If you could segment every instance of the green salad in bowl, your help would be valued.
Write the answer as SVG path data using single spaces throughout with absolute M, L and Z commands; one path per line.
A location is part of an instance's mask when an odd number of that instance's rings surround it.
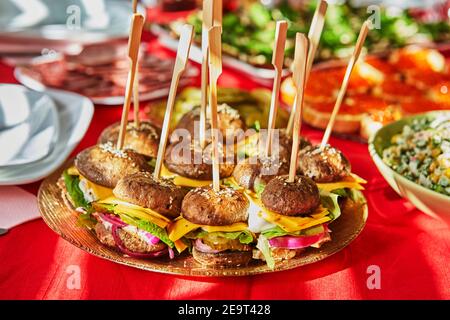
M 411 180 L 427 188 L 444 194 L 450 196 L 450 112 L 447 115 L 443 114 L 435 119 L 428 117 L 414 119 L 410 124 L 404 126 L 401 133 L 392 136 L 391 141 L 392 145 L 383 150 L 382 157 L 383 161 L 398 173 Z
M 372 158 L 380 172 L 393 189 L 401 196 L 407 199 L 419 209 L 426 213 L 444 220 L 450 223 L 450 110 L 448 111 L 434 111 L 405 118 L 387 125 L 380 129 L 369 141 L 369 150 Z

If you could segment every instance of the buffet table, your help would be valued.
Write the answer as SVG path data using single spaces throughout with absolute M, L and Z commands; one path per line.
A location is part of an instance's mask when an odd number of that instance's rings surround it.
M 450 258 L 450 233 L 447 225 L 427 216 L 399 197 L 386 183 L 372 162 L 365 144 L 332 137 L 330 143 L 343 151 L 352 163 L 354 172 L 369 181 L 364 192 L 368 201 L 369 213 L 367 224 L 361 235 L 344 250 L 323 261 L 293 270 L 250 277 L 230 278 L 194 278 L 161 274 L 134 269 L 97 258 L 73 246 L 55 234 L 41 219 L 26 223 L 14 228 L 0 238 L 0 299 L 9 299 L 450 299 L 450 274 L 447 269 Z M 72 155 L 95 143 L 101 131 L 110 124 L 120 119 L 121 107 L 96 106 L 92 123 L 86 135 Z M 225 87 L 254 88 L 259 86 L 249 78 L 225 69 L 218 83 Z M 0 83 L 16 83 L 12 68 L 0 62 Z M 302 133 L 317 144 L 324 133 L 303 125 Z M 40 182 L 19 186 L 32 194 L 37 194 Z M 151 40 L 151 48 L 159 53 L 172 54 L 160 47 L 155 40 Z M 79 281 L 73 285 L 73 276 L 79 274 Z M 201 82 L 196 78 L 196 86 Z

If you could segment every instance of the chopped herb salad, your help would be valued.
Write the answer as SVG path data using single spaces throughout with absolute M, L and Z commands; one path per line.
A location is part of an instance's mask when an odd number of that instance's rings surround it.
M 393 136 L 391 140 L 391 145 L 383 151 L 383 161 L 398 173 L 411 180 L 427 188 L 448 196 L 450 196 L 450 113 L 445 113 L 433 119 L 427 118 L 416 119 L 409 125 L 404 126 L 402 132 Z

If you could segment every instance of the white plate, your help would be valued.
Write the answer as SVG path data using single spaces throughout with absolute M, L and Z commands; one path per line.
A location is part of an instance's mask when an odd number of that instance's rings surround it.
M 131 1 L 115 0 L 11 0 L 1 0 L 0 5 L 0 37 L 2 43 L 7 39 L 16 43 L 21 42 L 25 47 L 28 41 L 35 42 L 41 40 L 48 40 L 56 42 L 75 43 L 89 43 L 105 41 L 128 36 L 131 16 L 132 12 Z M 145 9 L 139 5 L 138 11 L 145 15 Z
M 2 84 L 0 87 L 0 109 L 0 113 L 6 114 L 5 121 L 0 121 L 8 127 L 1 129 L 0 123 L 0 150 L 5 150 L 0 156 L 0 168 L 8 166 L 26 164 L 37 161 L 48 155 L 54 147 L 59 135 L 59 127 L 58 114 L 53 100 L 46 94 L 30 90 L 20 85 L 8 84 Z
M 60 131 L 59 138 L 50 154 L 46 157 L 39 161 L 29 164 L 5 168 L 0 168 L 0 185 L 16 185 L 29 183 L 37 181 L 47 176 L 60 167 L 68 157 L 84 136 L 90 124 L 94 110 L 92 102 L 87 98 L 77 94 L 59 90 L 48 90 L 46 93 L 52 98 L 55 103 L 57 108 L 60 127 Z
M 29 76 L 23 72 L 22 68 L 19 66 L 14 69 L 14 75 L 18 82 L 31 89 L 41 92 L 52 89 L 41 82 Z M 139 101 L 147 101 L 161 99 L 168 96 L 169 88 L 170 87 L 139 93 Z M 112 105 L 114 106 L 124 104 L 124 96 L 103 96 L 101 97 L 89 97 L 94 104 L 107 105 Z M 189 64 L 180 81 L 179 87 L 181 88 L 187 85 L 193 77 L 198 76 L 198 70 Z M 41 56 L 33 58 L 29 63 L 57 60 L 61 58 L 61 54 L 55 54 L 53 55 Z

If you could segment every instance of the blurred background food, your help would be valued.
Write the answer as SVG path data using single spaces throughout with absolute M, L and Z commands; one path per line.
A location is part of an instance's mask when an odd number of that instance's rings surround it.
M 448 23 L 448 11 L 450 5 L 447 1 L 381 1 L 381 6 L 367 9 L 369 4 L 380 4 L 380 1 L 341 1 L 331 0 L 327 10 L 325 26 L 321 39 L 316 59 L 323 60 L 348 57 L 352 51 L 352 47 L 356 41 L 357 34 L 364 20 L 370 17 L 379 8 L 379 20 L 374 20 L 375 25 L 379 22 L 383 27 L 371 30 L 365 44 L 368 51 L 372 53 L 378 53 L 414 43 L 429 44 L 441 43 L 450 40 L 450 27 Z M 293 41 L 296 32 L 307 32 L 316 6 L 316 1 L 271 0 L 257 1 L 250 1 L 233 1 L 234 5 L 225 4 L 226 10 L 223 17 L 223 49 L 225 53 L 256 66 L 269 67 L 270 65 L 275 28 L 275 22 L 282 19 L 287 20 L 289 24 L 285 63 L 289 67 L 293 54 Z M 195 26 L 196 39 L 199 43 L 201 36 L 201 10 L 196 10 L 185 17 L 163 26 L 176 34 L 179 24 L 187 21 Z
M 437 50 L 414 45 L 392 51 L 389 55 L 381 56 L 369 55 L 357 64 L 351 76 L 345 99 L 338 115 L 334 131 L 341 133 L 359 133 L 365 140 L 375 131 L 385 124 L 399 119 L 403 116 L 435 110 L 441 110 L 450 109 L 450 61 Z M 306 88 L 303 120 L 314 127 L 324 129 L 328 123 L 345 71 L 345 66 L 329 63 L 315 68 L 312 72 Z M 291 78 L 286 78 L 282 84 L 281 90 L 282 100 L 289 105 L 293 103 L 295 91 Z

